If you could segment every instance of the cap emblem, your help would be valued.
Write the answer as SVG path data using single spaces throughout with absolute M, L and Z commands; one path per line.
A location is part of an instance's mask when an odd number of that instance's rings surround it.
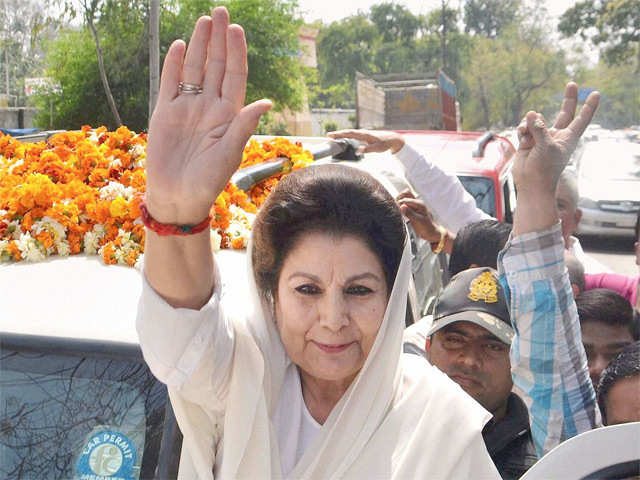
M 474 301 L 483 301 L 486 303 L 496 303 L 498 300 L 498 287 L 495 279 L 491 272 L 485 271 L 471 282 L 469 287 L 470 293 L 468 294 L 468 298 Z

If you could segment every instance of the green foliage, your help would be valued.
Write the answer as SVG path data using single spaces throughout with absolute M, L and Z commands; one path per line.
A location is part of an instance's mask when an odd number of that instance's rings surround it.
M 404 6 L 393 3 L 380 3 L 382 4 L 373 5 L 370 10 L 370 19 L 382 35 L 382 41 L 386 43 L 399 41 L 404 44 L 409 43 L 415 39 L 417 33 L 421 26 L 422 22 L 420 18 L 415 16 Z
M 607 1 L 585 0 L 575 4 L 562 15 L 558 28 L 563 35 L 568 36 L 579 34 L 581 38 L 601 47 L 607 62 L 612 65 L 620 65 L 624 63 L 631 57 L 635 56 L 636 62 L 636 72 L 640 72 L 640 0 L 611 0 Z
M 62 30 L 56 39 L 49 45 L 47 59 L 47 73 L 61 86 L 61 92 L 42 95 L 35 101 L 40 108 L 36 121 L 40 127 L 49 127 L 49 102 L 53 103 L 54 109 L 53 126 L 57 129 L 76 129 L 85 123 L 96 127 L 102 124 L 114 129 L 115 123 L 107 102 L 103 86 L 100 79 L 95 44 L 88 28 Z M 107 0 L 101 6 L 101 11 L 96 24 L 101 44 L 108 79 L 113 96 L 123 123 L 136 131 L 146 130 L 148 120 L 148 43 L 146 39 L 146 2 L 139 0 L 135 3 L 123 0 Z
M 521 6 L 521 0 L 466 0 L 464 8 L 464 14 L 465 32 L 481 35 L 490 38 L 495 38 L 499 36 L 510 26 L 517 22 L 519 18 L 519 10 Z
M 545 112 L 554 107 L 553 95 L 563 91 L 563 85 L 568 77 L 563 54 L 552 45 L 544 40 L 543 32 L 534 30 L 526 31 L 510 27 L 502 36 L 495 39 L 477 37 L 471 63 L 465 73 L 470 91 L 467 101 L 462 103 L 464 125 L 465 129 L 485 128 L 517 125 L 528 109 L 534 109 Z
M 287 123 L 283 121 L 281 117 L 272 113 L 268 113 L 262 116 L 259 122 L 259 124 L 255 132 L 258 135 L 266 135 L 289 136 L 291 135 L 287 128 Z
M 366 15 L 355 15 L 333 23 L 320 31 L 317 40 L 317 54 L 319 67 L 320 82 L 323 87 L 339 84 L 346 82 L 353 84 L 356 70 L 366 74 L 374 73 L 372 62 L 375 45 L 379 40 L 379 33 L 376 27 L 369 20 Z
M 597 89 L 601 92 L 600 104 L 593 121 L 607 128 L 621 128 L 640 124 L 640 74 L 636 73 L 632 64 L 620 65 L 610 65 L 602 61 L 593 69 L 582 73 L 579 79 L 580 84 Z
M 332 121 L 325 121 L 323 125 L 323 129 L 325 133 L 326 133 L 338 130 L 338 125 L 336 122 Z
M 249 75 L 247 89 L 247 102 L 266 97 L 273 100 L 278 110 L 287 107 L 295 110 L 301 107 L 304 87 L 298 53 L 297 30 L 299 23 L 293 16 L 295 2 L 276 0 L 229 0 L 222 3 L 229 9 L 232 21 L 244 26 L 248 42 Z M 103 0 L 95 22 L 100 38 L 108 80 L 123 123 L 136 131 L 146 130 L 148 124 L 149 60 L 147 18 L 147 0 Z M 37 121 L 43 126 L 49 123 L 49 100 L 54 102 L 54 128 L 78 128 L 83 124 L 114 126 L 99 75 L 95 46 L 87 28 L 78 30 L 61 30 L 57 39 L 48 46 L 47 71 L 62 87 L 62 94 L 41 96 L 37 102 L 42 109 Z M 210 0 L 176 0 L 161 3 L 160 48 L 162 61 L 172 41 L 177 38 L 188 40 L 195 21 L 199 16 L 211 12 Z
M 302 105 L 304 84 L 301 64 L 298 57 L 299 49 L 297 31 L 302 22 L 294 16 L 297 2 L 289 0 L 222 0 L 215 2 L 216 6 L 222 5 L 228 9 L 232 22 L 242 25 L 247 39 L 249 72 L 246 98 L 249 103 L 264 97 L 273 100 L 277 111 L 287 107 L 293 110 L 299 110 Z M 194 24 L 198 17 L 210 13 L 212 4 L 211 0 L 174 0 L 176 5 L 176 13 L 167 21 L 174 38 L 181 38 L 188 42 Z
M 58 21 L 51 17 L 50 13 L 46 6 L 35 0 L 0 0 L 0 15 L 3 19 L 0 23 L 0 86 L 0 90 L 3 94 L 7 92 L 6 78 L 7 68 L 9 75 L 9 94 L 15 97 L 12 105 L 23 106 L 27 104 L 24 81 L 26 77 L 41 77 L 43 73 L 44 53 L 42 46 L 44 40 L 53 36 Z

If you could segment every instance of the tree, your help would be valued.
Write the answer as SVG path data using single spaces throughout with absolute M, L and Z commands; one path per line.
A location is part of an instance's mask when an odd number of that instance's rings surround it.
M 373 56 L 375 49 L 375 45 L 379 40 L 379 34 L 378 30 L 365 14 L 358 14 L 332 23 L 320 31 L 317 41 L 320 84 L 326 86 L 346 83 L 353 85 L 356 70 L 366 74 L 373 73 Z
M 232 20 L 244 26 L 249 46 L 249 80 L 247 88 L 247 102 L 264 97 L 270 98 L 280 107 L 298 108 L 301 104 L 303 83 L 300 63 L 298 59 L 297 21 L 293 17 L 293 3 L 279 0 L 233 0 L 224 3 L 230 11 Z M 150 88 L 148 26 L 149 13 L 148 0 L 104 0 L 95 23 L 104 57 L 104 64 L 113 98 L 123 122 L 136 131 L 146 130 L 149 118 L 149 92 Z M 104 95 L 90 29 L 62 29 L 48 48 L 47 71 L 61 86 L 61 93 L 42 96 L 38 101 L 41 106 L 48 105 L 49 98 L 55 102 L 54 123 L 57 128 L 78 128 L 81 124 L 106 125 L 112 128 L 117 126 Z M 175 0 L 161 2 L 159 35 L 161 60 L 174 38 L 188 40 L 197 17 L 211 12 L 210 0 Z M 37 121 L 43 126 L 48 124 L 48 119 L 42 111 Z
M 149 81 L 148 56 L 147 27 L 147 0 L 128 1 L 124 0 L 106 0 L 96 16 L 95 29 L 99 36 L 104 68 L 113 102 L 122 121 L 138 132 L 147 128 L 148 120 L 148 103 Z M 48 125 L 48 115 L 43 107 L 53 100 L 54 107 L 54 124 L 55 128 L 76 129 L 86 123 L 94 126 L 105 125 L 115 129 L 119 124 L 107 99 L 95 47 L 95 36 L 87 26 L 79 29 L 61 29 L 57 37 L 47 48 L 47 73 L 61 86 L 61 92 L 41 96 L 37 101 L 41 111 L 36 120 L 41 127 Z
M 3 18 L 0 27 L 0 92 L 15 98 L 15 105 L 23 107 L 26 103 L 24 84 L 25 77 L 37 77 L 42 76 L 45 55 L 42 46 L 47 39 L 53 36 L 58 21 L 51 16 L 47 5 L 35 0 L 0 0 L 0 14 Z
M 371 6 L 369 17 L 382 36 L 382 41 L 386 43 L 399 41 L 406 44 L 414 40 L 418 31 L 421 26 L 421 19 L 413 14 L 404 6 L 392 3 L 383 3 Z
M 501 35 L 507 27 L 517 22 L 519 17 L 519 11 L 521 4 L 521 0 L 466 0 L 464 7 L 464 14 L 465 32 L 481 35 L 490 38 L 495 38 Z
M 588 40 L 593 44 L 602 48 L 605 58 L 612 66 L 621 64 L 630 57 L 635 56 L 636 61 L 635 72 L 640 74 L 640 0 L 585 0 L 578 3 L 569 9 L 562 15 L 558 28 L 563 35 L 568 36 L 579 34 L 584 40 Z
M 287 108 L 297 111 L 302 105 L 304 84 L 302 66 L 299 60 L 299 44 L 296 32 L 303 22 L 295 17 L 297 2 L 293 0 L 221 0 L 215 2 L 217 6 L 222 5 L 228 9 L 232 22 L 242 25 L 247 39 L 249 72 L 246 97 L 248 102 L 267 97 L 274 101 L 276 110 Z M 176 0 L 173 14 L 164 19 L 173 39 L 180 38 L 188 41 L 195 22 L 199 16 L 211 13 L 212 0 Z
M 156 104 L 159 91 L 160 69 L 160 49 L 159 28 L 160 0 L 149 0 L 149 17 L 148 21 L 149 41 L 149 117 L 151 117 Z
M 463 105 L 465 128 L 517 125 L 526 111 L 532 108 L 544 111 L 553 105 L 552 100 L 555 93 L 561 91 L 566 75 L 564 55 L 546 40 L 547 37 L 543 30 L 532 28 L 527 29 L 510 27 L 502 36 L 495 39 L 477 38 L 469 68 L 465 73 L 471 94 Z
M 640 76 L 635 72 L 633 64 L 611 65 L 601 60 L 595 68 L 582 72 L 578 78 L 579 84 L 598 89 L 601 93 L 601 99 L 598 109 L 593 121 L 607 128 L 622 128 L 640 124 Z

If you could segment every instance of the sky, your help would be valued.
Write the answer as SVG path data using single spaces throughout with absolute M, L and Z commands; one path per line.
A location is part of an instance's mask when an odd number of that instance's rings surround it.
M 368 11 L 371 6 L 386 0 L 298 0 L 299 10 L 305 20 L 309 22 L 320 19 L 325 23 L 329 23 L 336 20 L 355 14 L 360 10 L 364 11 Z M 405 6 L 414 14 L 424 14 L 440 6 L 441 4 L 440 0 L 394 0 L 394 2 Z M 575 4 L 577 0 L 543 0 L 548 10 L 551 17 L 557 18 L 567 9 Z M 454 7 L 458 7 L 464 2 L 460 0 L 449 0 L 449 4 Z

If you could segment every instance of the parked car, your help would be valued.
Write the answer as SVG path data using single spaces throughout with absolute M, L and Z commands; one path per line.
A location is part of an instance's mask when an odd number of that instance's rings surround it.
M 583 212 L 578 230 L 579 234 L 622 236 L 633 236 L 637 212 L 640 208 L 640 144 L 634 142 L 609 140 L 585 143 L 577 163 L 577 174 L 580 197 L 579 205 Z
M 51 257 L 39 263 L 19 262 L 0 266 L 0 474 L 2 479 L 134 478 L 175 478 L 180 464 L 182 439 L 168 399 L 166 387 L 155 379 L 143 360 L 135 328 L 136 308 L 141 289 L 140 272 L 132 268 L 117 265 L 105 266 L 97 256 L 76 255 L 65 258 Z M 414 257 L 406 323 L 411 323 L 419 319 L 441 286 L 441 272 L 437 256 L 432 253 L 429 244 L 409 232 Z M 216 256 L 223 277 L 222 300 L 230 314 L 239 314 L 246 303 L 243 287 L 247 281 L 245 251 L 221 250 Z M 401 165 L 391 157 L 368 156 L 347 164 L 369 171 L 394 195 L 408 186 Z M 320 156 L 345 150 L 325 140 L 296 138 Z M 260 171 L 252 171 L 253 180 L 258 182 Z M 336 161 L 328 157 L 318 162 Z

